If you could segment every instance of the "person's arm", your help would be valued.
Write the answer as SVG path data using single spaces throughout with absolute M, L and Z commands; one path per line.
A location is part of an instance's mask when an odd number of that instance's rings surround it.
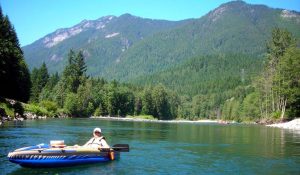
M 92 144 L 92 142 L 94 138 L 92 138 L 82 146 L 88 146 L 91 142 Z
M 110 148 L 110 147 L 106 141 L 105 139 L 101 139 L 101 144 L 102 146 L 100 147 L 105 148 Z

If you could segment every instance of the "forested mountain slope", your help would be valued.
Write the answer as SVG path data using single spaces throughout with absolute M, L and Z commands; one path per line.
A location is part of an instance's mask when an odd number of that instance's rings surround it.
M 70 49 L 79 50 L 83 50 L 84 55 L 88 66 L 88 74 L 96 76 L 97 75 L 102 75 L 102 70 L 106 67 L 110 67 L 119 62 L 123 53 L 124 53 L 137 42 L 154 33 L 185 24 L 190 20 L 178 21 L 171 21 L 146 19 L 130 15 L 131 14 L 125 14 L 119 17 L 111 16 L 102 17 L 96 20 L 84 20 L 80 23 L 70 28 L 59 29 L 52 33 L 47 35 L 33 43 L 22 48 L 24 52 L 26 60 L 30 68 L 39 67 L 44 61 L 47 65 L 49 71 L 53 73 L 57 71 L 61 72 L 67 61 L 67 54 Z
M 193 57 L 208 55 L 214 55 L 232 53 L 246 55 L 250 55 L 260 57 L 265 51 L 265 42 L 270 38 L 273 27 L 286 28 L 293 33 L 296 38 L 300 38 L 300 16 L 298 12 L 289 11 L 281 9 L 275 9 L 262 5 L 254 5 L 248 4 L 242 1 L 235 1 L 223 4 L 202 17 L 197 19 L 191 19 L 175 22 L 160 20 L 145 19 L 126 14 L 119 17 L 110 16 L 104 17 L 91 21 L 84 20 L 79 24 L 67 29 L 60 29 L 55 32 L 50 34 L 30 45 L 23 47 L 26 60 L 30 68 L 38 66 L 45 62 L 50 72 L 61 72 L 66 62 L 67 53 L 70 48 L 77 50 L 82 49 L 85 57 L 88 69 L 86 74 L 94 76 L 99 76 L 109 79 L 115 79 L 125 82 L 129 80 L 133 80 L 139 77 L 154 74 L 183 63 Z
M 135 45 L 123 55 L 122 59 L 113 67 L 106 67 L 106 72 L 105 77 L 116 78 L 122 81 L 132 79 L 142 75 L 148 75 L 154 73 L 181 63 L 190 58 L 201 55 L 233 53 L 257 55 L 258 56 L 265 52 L 265 42 L 270 38 L 273 27 L 286 28 L 298 38 L 300 37 L 300 18 L 299 13 L 278 9 L 273 9 L 263 5 L 250 5 L 241 1 L 234 1 L 222 5 L 216 9 L 210 12 L 206 15 L 187 24 L 179 28 L 155 34 L 153 37 L 149 37 Z
M 251 79 L 261 70 L 262 66 L 262 58 L 258 58 L 254 56 L 243 55 L 237 54 L 218 54 L 220 55 L 201 56 L 190 59 L 185 62 L 181 65 L 162 71 L 149 76 L 142 76 L 132 81 L 132 83 L 139 85 L 153 85 L 161 83 L 180 94 L 186 94 L 184 95 L 194 96 L 198 94 L 209 94 L 216 93 L 220 95 L 220 96 L 225 95 L 224 92 L 235 89 L 238 86 L 243 86 L 251 84 Z

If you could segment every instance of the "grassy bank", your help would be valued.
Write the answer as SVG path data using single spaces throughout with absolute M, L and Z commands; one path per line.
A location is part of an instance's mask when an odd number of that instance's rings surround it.
M 24 118 L 29 117 L 31 116 L 27 114 L 29 114 L 37 116 L 52 117 L 64 116 L 67 114 L 63 109 L 56 107 L 58 106 L 54 103 L 49 101 L 43 101 L 39 103 L 24 103 L 10 99 L 0 98 L 0 117 L 1 121 L 4 120 L 12 120 L 15 118 Z
M 13 105 L 11 105 L 7 102 L 1 101 L 0 104 L 0 108 L 2 108 L 6 115 L 9 116 L 14 117 L 15 115 L 14 108 L 11 106 Z M 3 116 L 2 115 L 4 114 L 1 114 L 1 119 Z
M 139 115 L 135 116 L 127 115 L 126 118 L 138 119 L 151 120 L 157 120 L 159 119 L 155 118 L 151 115 Z

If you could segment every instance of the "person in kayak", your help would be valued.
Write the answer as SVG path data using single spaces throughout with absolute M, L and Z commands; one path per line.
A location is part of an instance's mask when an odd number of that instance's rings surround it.
M 110 148 L 110 147 L 107 143 L 104 136 L 102 136 L 101 129 L 99 128 L 95 128 L 93 132 L 93 137 L 88 142 L 83 145 L 85 147 L 99 148 Z

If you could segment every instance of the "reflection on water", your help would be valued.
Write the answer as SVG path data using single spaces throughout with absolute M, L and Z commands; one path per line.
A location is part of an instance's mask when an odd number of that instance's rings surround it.
M 209 174 L 299 174 L 300 170 L 299 166 L 300 160 L 300 134 L 296 132 L 254 125 L 231 125 L 180 123 L 163 123 L 143 122 L 113 121 L 97 119 L 56 119 L 51 120 L 40 120 L 12 123 L 0 128 L 0 165 L 1 173 L 10 174 L 121 174 Z M 119 143 L 129 143 L 132 150 L 128 153 L 123 153 L 120 160 L 115 161 L 104 164 L 98 164 L 65 168 L 37 169 L 23 168 L 9 162 L 6 157 L 8 152 L 21 147 L 43 143 L 47 143 L 51 140 L 56 140 L 58 139 L 65 140 L 66 145 L 83 144 L 92 136 L 92 130 L 96 127 L 101 127 L 108 141 L 111 145 Z

